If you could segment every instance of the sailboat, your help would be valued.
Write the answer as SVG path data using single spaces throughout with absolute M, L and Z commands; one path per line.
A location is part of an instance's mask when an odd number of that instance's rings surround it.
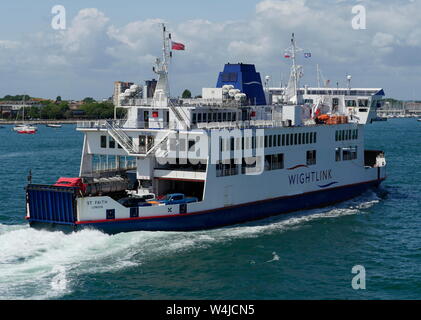
M 25 96 L 23 96 L 23 103 L 22 122 L 24 123 L 15 126 L 13 129 L 15 131 L 20 134 L 34 134 L 36 133 L 38 128 L 36 126 L 28 124 L 25 124 Z

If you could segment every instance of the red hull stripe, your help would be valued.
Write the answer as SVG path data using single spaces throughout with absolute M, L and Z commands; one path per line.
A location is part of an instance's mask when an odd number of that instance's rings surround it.
M 373 180 L 342 186 L 327 189 L 308 192 L 303 193 L 292 196 L 284 196 L 261 200 L 237 205 L 229 206 L 201 211 L 189 213 L 182 214 L 168 215 L 155 216 L 145 217 L 129 218 L 113 219 L 93 220 L 85 221 L 76 221 L 75 224 L 85 224 L 98 223 L 115 222 L 124 221 L 143 220 L 148 219 L 169 218 L 173 218 L 185 216 L 201 214 L 210 212 L 215 211 L 224 210 L 237 207 L 248 206 L 260 203 L 282 199 L 288 198 L 292 198 L 296 196 L 327 191 L 325 190 L 330 190 L 343 188 L 357 185 L 383 181 L 386 178 L 382 178 L 378 180 Z

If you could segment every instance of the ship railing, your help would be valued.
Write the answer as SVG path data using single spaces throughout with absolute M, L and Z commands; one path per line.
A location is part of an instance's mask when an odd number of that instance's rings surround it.
M 120 107 L 124 107 L 141 106 L 151 106 L 153 101 L 153 98 L 149 98 L 145 99 L 141 98 L 137 98 L 133 99 L 128 99 L 120 101 Z
M 181 126 L 188 130 L 190 129 L 191 124 L 191 120 L 189 114 L 185 111 L 183 107 L 176 105 L 173 101 L 169 99 L 168 101 L 168 105 L 169 107 L 176 117 L 178 121 L 177 127 Z
M 195 124 L 198 129 L 240 129 L 260 127 L 280 127 L 284 126 L 283 121 L 279 120 L 250 120 L 248 121 L 244 121 L 222 122 L 217 122 L 197 123 Z
M 170 127 L 170 122 L 163 122 L 139 121 L 127 120 L 121 119 L 123 120 L 109 120 L 87 121 L 81 121 L 77 122 L 77 128 L 84 129 L 107 129 L 106 123 L 107 121 L 114 126 L 117 126 L 123 129 L 155 129 L 153 130 L 162 129 L 167 129 Z M 176 126 L 178 128 L 177 124 L 175 122 L 171 124 L 172 127 Z

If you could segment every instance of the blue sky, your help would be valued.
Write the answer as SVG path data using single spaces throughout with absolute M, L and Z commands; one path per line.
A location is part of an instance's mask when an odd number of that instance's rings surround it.
M 345 85 L 346 74 L 352 74 L 354 87 L 384 87 L 387 96 L 403 99 L 421 99 L 420 86 L 421 62 L 421 21 L 415 14 L 421 12 L 421 0 L 366 0 L 278 0 L 150 1 L 128 0 L 121 2 L 102 0 L 83 1 L 16 0 L 0 2 L 0 96 L 25 92 L 33 96 L 53 98 L 59 95 L 66 99 L 78 99 L 86 97 L 105 98 L 112 94 L 113 80 L 125 80 L 139 82 L 154 77 L 151 68 L 155 56 L 160 54 L 160 36 L 159 23 L 165 21 L 176 40 L 186 44 L 186 52 L 176 52 L 171 69 L 171 87 L 173 95 L 179 95 L 186 87 L 200 95 L 201 88 L 215 86 L 218 73 L 226 62 L 254 63 L 262 76 L 270 75 L 274 86 L 279 84 L 281 75 L 286 82 L 289 71 L 289 62 L 282 57 L 284 48 L 288 47 L 290 34 L 295 31 L 299 46 L 312 53 L 312 59 L 300 59 L 305 68 L 302 84 L 316 85 L 316 64 L 320 65 L 324 78 L 330 80 L 333 85 Z M 66 8 L 67 27 L 64 32 L 51 29 L 51 7 L 60 4 Z M 351 27 L 352 9 L 354 5 L 364 5 L 367 13 L 367 29 L 355 30 Z

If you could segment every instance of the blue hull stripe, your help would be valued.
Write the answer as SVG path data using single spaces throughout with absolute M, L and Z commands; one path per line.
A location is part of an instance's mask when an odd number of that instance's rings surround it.
M 350 199 L 364 192 L 370 188 L 380 185 L 381 179 L 367 182 L 328 189 L 293 196 L 274 199 L 257 202 L 245 205 L 222 208 L 215 210 L 172 216 L 137 219 L 112 220 L 105 222 L 91 222 L 80 224 L 74 224 L 72 229 L 95 228 L 111 234 L 123 232 L 146 230 L 151 231 L 189 231 L 215 228 L 260 219 L 267 217 L 299 210 L 303 210 L 325 206 Z M 30 219 L 31 225 L 36 227 L 37 222 Z

